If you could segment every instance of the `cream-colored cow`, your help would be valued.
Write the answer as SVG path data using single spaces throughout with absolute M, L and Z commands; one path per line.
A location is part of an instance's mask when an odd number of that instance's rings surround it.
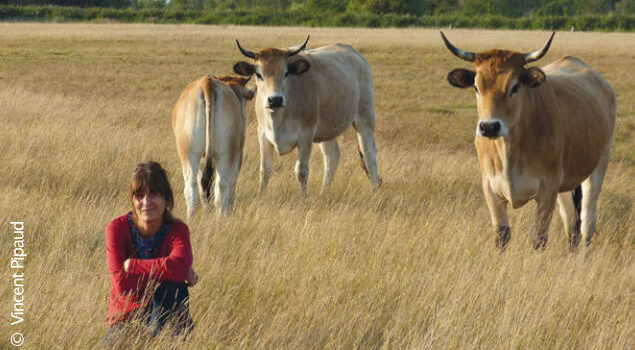
M 477 126 L 475 142 L 482 174 L 482 185 L 494 228 L 497 232 L 496 243 L 503 248 L 510 239 L 510 228 L 507 213 L 508 202 L 516 209 L 532 199 L 536 200 L 537 212 L 530 236 L 535 248 L 544 248 L 547 241 L 547 230 L 557 201 L 571 248 L 576 247 L 580 239 L 578 215 L 570 192 L 582 184 L 581 233 L 586 245 L 590 243 L 596 227 L 598 197 L 607 167 L 616 117 L 616 99 L 614 91 L 602 76 L 577 58 L 566 56 L 542 68 L 525 66 L 545 56 L 555 32 L 542 49 L 526 54 L 504 50 L 492 50 L 476 53 L 455 48 L 441 32 L 443 40 L 450 51 L 459 58 L 474 63 L 476 70 L 456 69 L 449 73 L 448 82 L 455 87 L 475 89 L 479 121 Z
M 241 165 L 245 130 L 247 120 L 244 111 L 246 101 L 253 98 L 254 92 L 244 87 L 249 79 L 227 76 L 218 77 L 204 76 L 186 87 L 173 110 L 172 117 L 172 126 L 181 163 L 185 185 L 184 190 L 187 207 L 187 217 L 189 221 L 197 209 L 200 195 L 207 201 L 211 196 L 210 189 L 216 172 L 214 192 L 214 203 L 219 213 L 229 213 L 233 206 L 237 178 Z
M 288 49 L 269 48 L 254 52 L 243 49 L 237 39 L 237 44 L 242 54 L 252 59 L 252 63 L 239 62 L 234 65 L 234 73 L 246 76 L 255 75 L 258 92 L 255 103 L 261 156 L 260 179 L 261 192 L 265 191 L 272 171 L 274 150 L 282 156 L 298 147 L 298 156 L 295 171 L 303 193 L 305 193 L 309 172 L 308 166 L 313 143 L 319 143 L 324 157 L 325 169 L 322 188 L 323 194 L 329 190 L 339 161 L 339 149 L 336 138 L 352 125 L 357 132 L 362 163 L 373 188 L 378 188 L 380 181 L 377 171 L 377 149 L 374 138 L 375 124 L 373 81 L 369 64 L 352 46 L 339 44 L 304 51 L 308 38 L 302 46 Z

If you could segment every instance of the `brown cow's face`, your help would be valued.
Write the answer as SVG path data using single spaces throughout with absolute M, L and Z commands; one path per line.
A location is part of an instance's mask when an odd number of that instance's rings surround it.
M 478 136 L 487 137 L 493 139 L 507 136 L 509 132 L 520 120 L 524 106 L 530 97 L 531 89 L 540 85 L 545 79 L 545 73 L 537 67 L 525 68 L 526 64 L 539 60 L 547 53 L 556 32 L 553 32 L 547 43 L 540 49 L 526 54 L 504 50 L 493 50 L 477 53 L 456 48 L 441 31 L 441 36 L 446 46 L 454 55 L 463 60 L 475 63 L 476 71 L 465 69 L 455 69 L 448 74 L 448 82 L 455 87 L 464 88 L 472 87 L 476 90 L 477 106 L 479 120 L 476 132 Z
M 504 137 L 508 135 L 510 129 L 518 123 L 522 115 L 523 101 L 527 99 L 528 90 L 541 84 L 544 80 L 544 73 L 538 68 L 525 68 L 525 62 L 522 54 L 514 52 L 499 50 L 492 50 L 482 53 L 478 53 L 474 62 L 477 71 L 462 69 L 456 69 L 449 73 L 448 80 L 451 85 L 461 88 L 471 87 L 475 90 L 479 120 L 476 129 L 477 136 L 492 138 Z
M 306 59 L 296 56 L 299 52 L 303 50 L 308 40 L 308 36 L 303 45 L 296 49 L 287 50 L 272 48 L 262 50 L 258 52 L 252 52 L 243 49 L 237 41 L 238 47 L 243 54 L 252 59 L 252 63 L 242 61 L 234 64 L 234 72 L 244 76 L 256 76 L 257 91 L 260 96 L 258 100 L 262 102 L 262 106 L 257 106 L 257 108 L 264 108 L 270 112 L 278 111 L 286 106 L 290 79 L 294 79 L 294 76 L 301 75 L 310 69 L 310 64 Z

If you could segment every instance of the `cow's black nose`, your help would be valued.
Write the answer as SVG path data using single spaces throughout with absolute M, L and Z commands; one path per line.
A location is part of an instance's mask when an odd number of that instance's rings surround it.
M 501 125 L 499 121 L 487 122 L 483 121 L 479 123 L 479 130 L 482 136 L 495 138 L 496 136 L 497 138 L 501 129 Z
M 273 97 L 268 97 L 268 106 L 271 108 L 278 108 L 282 106 L 283 98 L 280 96 L 271 96 Z

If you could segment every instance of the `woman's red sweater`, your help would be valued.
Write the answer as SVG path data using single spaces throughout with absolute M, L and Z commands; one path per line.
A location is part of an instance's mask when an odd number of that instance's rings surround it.
M 157 259 L 137 259 L 133 244 L 127 217 L 128 213 L 112 220 L 106 227 L 106 242 L 107 262 L 110 273 L 111 287 L 111 294 L 107 320 L 107 324 L 112 325 L 127 319 L 131 312 L 141 308 L 148 307 L 152 299 L 152 295 L 145 295 L 147 285 L 152 281 L 161 282 L 165 281 L 184 282 L 192 265 L 193 258 L 188 226 L 180 220 L 174 218 L 169 225 L 168 233 L 156 252 Z M 130 257 L 128 272 L 124 272 L 124 261 Z

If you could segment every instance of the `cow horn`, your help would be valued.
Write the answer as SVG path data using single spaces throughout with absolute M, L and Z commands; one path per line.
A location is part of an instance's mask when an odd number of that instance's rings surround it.
M 458 48 L 457 48 L 449 42 L 442 31 L 441 30 L 441 35 L 447 48 L 456 56 L 466 61 L 470 62 L 474 62 L 476 56 L 475 53 L 467 51 L 462 50 Z
M 552 40 L 555 35 L 555 31 L 554 31 L 551 36 L 547 43 L 540 49 L 536 51 L 529 53 L 523 54 L 526 63 L 528 63 L 536 61 L 543 57 L 546 54 L 550 47 Z
M 287 57 L 290 57 L 295 55 L 304 50 L 309 40 L 310 36 L 311 35 L 308 35 L 304 43 L 298 49 L 291 51 L 290 50 L 287 54 Z
M 254 52 L 243 49 L 238 40 L 237 38 L 236 41 L 236 42 L 239 49 L 242 54 L 247 57 L 254 59 L 256 59 L 256 55 Z

